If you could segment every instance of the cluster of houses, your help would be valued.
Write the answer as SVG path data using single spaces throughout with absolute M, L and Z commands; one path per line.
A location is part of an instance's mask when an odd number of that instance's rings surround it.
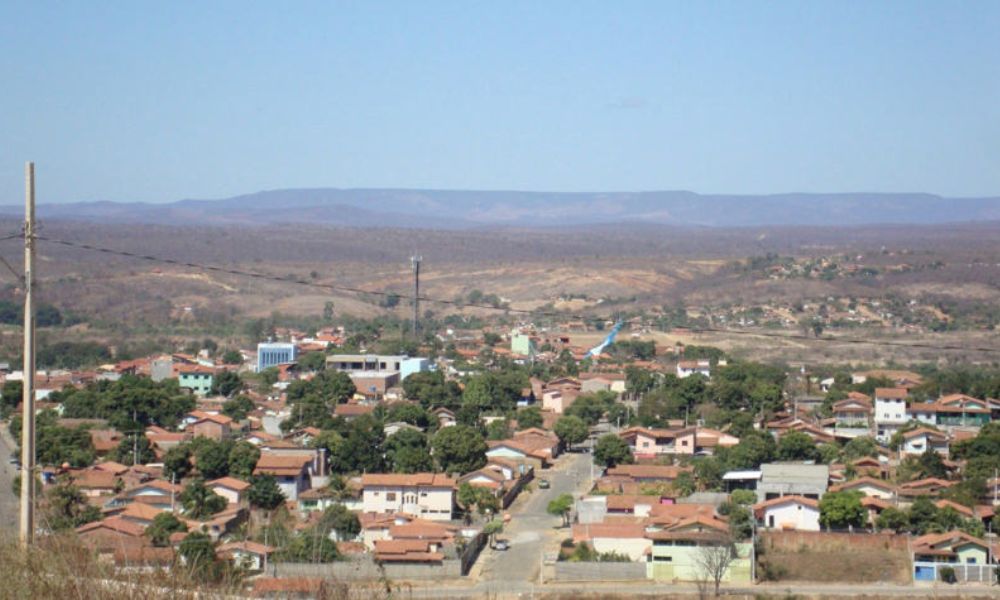
M 202 355 L 173 354 L 121 362 L 84 373 L 38 373 L 40 409 L 61 407 L 43 401 L 47 391 L 125 375 L 144 375 L 156 380 L 174 378 L 197 397 L 197 408 L 186 415 L 176 430 L 152 426 L 142 432 L 156 457 L 150 464 L 125 466 L 110 459 L 127 435 L 99 420 L 61 419 L 64 425 L 86 425 L 99 460 L 85 469 L 48 464 L 43 473 L 46 484 L 69 479 L 103 517 L 76 530 L 82 542 L 120 565 L 170 564 L 186 532 L 173 533 L 166 547 L 154 547 L 145 531 L 160 513 L 176 514 L 188 531 L 206 532 L 216 543 L 217 556 L 261 572 L 278 548 L 246 539 L 243 525 L 250 520 L 249 481 L 229 476 L 205 482 L 208 489 L 225 499 L 226 508 L 202 520 L 188 518 L 178 502 L 186 482 L 165 479 L 161 462 L 169 450 L 197 438 L 247 441 L 261 452 L 252 474 L 273 476 L 300 531 L 312 527 L 326 509 L 338 503 L 357 514 L 362 531 L 348 540 L 333 530 L 329 535 L 344 555 L 364 555 L 382 564 L 439 565 L 456 560 L 482 528 L 457 519 L 457 491 L 465 484 L 490 491 L 506 509 L 538 471 L 551 467 L 564 449 L 551 429 L 582 394 L 610 391 L 627 403 L 624 371 L 602 370 L 544 381 L 532 377 L 518 405 L 541 408 L 542 426 L 517 429 L 506 439 L 487 441 L 486 465 L 467 473 L 368 473 L 345 479 L 346 489 L 333 490 L 325 452 L 311 443 L 323 432 L 310 426 L 285 431 L 279 426 L 291 414 L 283 393 L 291 382 L 310 375 L 297 368 L 300 356 L 344 343 L 343 332 L 329 328 L 309 337 L 297 331 L 282 332 L 290 342 L 268 342 L 242 354 L 243 365 L 227 365 Z M 853 391 L 834 405 L 828 419 L 796 410 L 758 425 L 779 439 L 790 432 L 801 432 L 817 443 L 843 442 L 864 435 L 880 442 L 879 457 L 865 457 L 847 464 L 764 464 L 758 469 L 724 474 L 725 493 L 698 493 L 679 498 L 672 486 L 679 478 L 695 476 L 689 460 L 739 445 L 740 439 L 725 430 L 674 420 L 661 427 L 616 427 L 604 422 L 596 428 L 615 432 L 627 445 L 634 462 L 610 467 L 595 480 L 592 492 L 576 500 L 571 542 L 588 545 L 596 552 L 643 563 L 649 580 L 690 582 L 698 578 L 703 549 L 730 543 L 735 553 L 722 581 L 751 582 L 755 557 L 751 540 L 731 540 L 729 517 L 719 511 L 735 489 L 753 490 L 757 498 L 750 509 L 756 531 L 820 531 L 820 502 L 827 492 L 859 491 L 870 526 L 888 508 L 906 508 L 922 496 L 988 527 L 996 515 L 999 479 L 988 481 L 991 495 L 975 506 L 963 506 L 941 496 L 958 478 L 929 478 L 893 484 L 893 469 L 902 458 L 937 451 L 947 469 L 957 475 L 962 465 L 950 460 L 949 444 L 974 436 L 980 427 L 1000 417 L 1000 402 L 952 393 L 931 402 L 914 402 L 910 391 L 920 382 L 909 375 L 894 377 L 896 387 L 876 388 L 871 396 Z M 373 412 L 381 405 L 407 401 L 401 382 L 413 374 L 437 368 L 451 369 L 448 362 L 401 355 L 331 354 L 325 357 L 325 369 L 348 373 L 358 391 L 353 399 L 336 407 L 333 414 L 348 420 Z M 982 564 L 995 563 L 998 549 L 990 542 L 955 531 L 912 539 L 915 579 L 936 578 L 943 563 Z M 222 413 L 224 398 L 211 396 L 219 373 L 240 368 L 277 372 L 272 392 L 246 391 L 255 406 L 246 419 L 237 421 Z M 554 360 L 563 349 L 582 359 L 586 350 L 569 345 L 569 338 L 512 332 L 510 354 L 514 359 Z M 723 363 L 705 360 L 678 360 L 676 377 L 711 376 L 713 368 Z M 438 429 L 456 425 L 456 414 L 445 407 L 433 410 Z M 388 437 L 415 425 L 385 422 L 384 434 Z M 635 361 L 630 365 L 664 372 L 663 363 Z M 457 343 L 459 355 L 473 362 L 481 355 Z

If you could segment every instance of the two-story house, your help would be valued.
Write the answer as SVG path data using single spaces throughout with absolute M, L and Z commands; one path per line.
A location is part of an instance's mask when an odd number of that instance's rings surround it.
M 313 462 L 313 458 L 307 455 L 295 454 L 280 454 L 268 452 L 262 452 L 253 474 L 257 475 L 264 474 L 273 476 L 278 486 L 288 500 L 297 500 L 298 494 L 310 488 L 310 468 Z
M 455 497 L 456 480 L 442 474 L 430 473 L 417 473 L 415 474 L 364 474 L 361 479 L 363 511 L 367 513 L 402 513 L 430 520 L 452 520 Z
M 908 422 L 907 405 L 908 389 L 900 387 L 895 388 L 876 388 L 875 392 L 874 419 L 876 430 L 876 439 L 883 443 L 887 443 L 895 432 Z

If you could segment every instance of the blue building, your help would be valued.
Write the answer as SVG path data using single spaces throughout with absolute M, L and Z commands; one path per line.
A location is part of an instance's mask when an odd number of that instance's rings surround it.
M 296 361 L 297 355 L 297 349 L 294 343 L 259 343 L 257 349 L 257 372 L 261 372 L 271 367 Z
M 401 361 L 400 366 L 400 381 L 404 380 L 411 374 L 427 371 L 431 369 L 431 364 L 430 359 L 418 357 L 406 358 Z

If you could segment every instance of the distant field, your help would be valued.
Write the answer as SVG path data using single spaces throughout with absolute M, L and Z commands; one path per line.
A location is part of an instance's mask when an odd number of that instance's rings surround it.
M 854 298 L 896 298 L 896 303 L 920 302 L 918 317 L 948 323 L 953 317 L 939 310 L 966 311 L 973 326 L 957 332 L 931 333 L 924 327 L 889 327 L 873 307 L 861 305 L 856 312 L 871 322 L 865 327 L 824 331 L 824 337 L 866 337 L 997 347 L 997 334 L 985 326 L 1000 319 L 1000 224 L 923 227 L 695 229 L 635 225 L 568 229 L 509 229 L 461 231 L 323 228 L 319 227 L 228 228 L 53 223 L 43 223 L 43 236 L 173 259 L 314 282 L 313 287 L 138 260 L 40 242 L 38 266 L 40 300 L 74 312 L 103 327 L 132 332 L 177 327 L 195 330 L 272 314 L 319 315 L 330 301 L 336 314 L 370 317 L 391 312 L 407 318 L 412 308 L 405 299 L 392 310 L 379 306 L 380 297 L 322 288 L 329 285 L 408 295 L 412 288 L 409 256 L 416 251 L 423 256 L 421 295 L 455 301 L 476 290 L 499 297 L 512 308 L 606 317 L 616 314 L 684 305 L 692 316 L 769 306 L 767 318 L 784 320 L 784 333 L 801 333 L 787 324 L 803 317 L 786 308 L 797 303 L 832 302 L 841 305 Z M 990 361 L 998 358 L 959 352 L 940 353 L 905 349 L 882 350 L 846 344 L 722 334 L 684 335 L 643 333 L 663 345 L 683 343 L 711 344 L 760 359 L 875 362 L 893 359 Z M 863 263 L 877 275 L 820 277 L 820 266 L 831 260 Z M 423 302 L 421 308 L 441 315 L 459 312 L 486 317 L 520 318 L 497 311 Z M 764 255 L 789 257 L 749 270 L 737 261 Z M 0 253 L 16 266 L 20 249 L 15 239 L 0 245 Z M 16 302 L 19 296 L 18 284 L 9 276 L 0 296 Z M 590 332 L 573 343 L 595 344 L 604 334 Z M 814 269 L 812 276 L 784 275 L 778 269 Z M 734 328 L 728 321 L 712 323 L 724 329 Z M 0 222 L 0 230 L 18 225 Z

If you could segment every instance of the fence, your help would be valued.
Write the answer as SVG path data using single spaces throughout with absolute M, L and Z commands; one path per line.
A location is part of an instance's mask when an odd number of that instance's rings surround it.
M 488 541 L 489 536 L 481 531 L 477 535 L 472 538 L 459 556 L 460 568 L 460 575 L 464 576 L 468 574 L 474 564 L 482 549 Z
M 951 568 L 955 574 L 957 583 L 980 583 L 991 584 L 996 581 L 996 566 L 958 563 L 938 563 L 922 562 L 913 562 L 913 578 L 915 582 L 941 582 L 941 568 Z
M 501 501 L 502 508 L 505 509 L 510 506 L 523 488 L 528 483 L 534 479 L 534 469 L 530 468 L 527 472 L 520 477 L 512 488 L 509 489 L 503 496 Z
M 552 578 L 557 581 L 630 581 L 647 579 L 646 562 L 557 562 L 553 565 Z

